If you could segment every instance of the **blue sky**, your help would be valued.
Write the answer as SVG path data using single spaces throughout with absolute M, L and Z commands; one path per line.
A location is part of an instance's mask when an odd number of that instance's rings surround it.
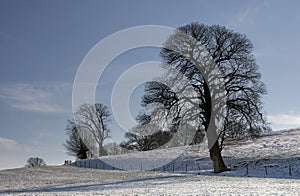
M 43 157 L 48 164 L 59 164 L 68 158 L 62 145 L 65 139 L 64 129 L 68 119 L 72 118 L 72 87 L 76 72 L 82 60 L 89 50 L 102 39 L 119 30 L 139 25 L 164 25 L 172 27 L 177 27 L 195 21 L 209 25 L 220 24 L 246 35 L 254 43 L 254 52 L 269 93 L 264 98 L 265 108 L 272 126 L 275 130 L 296 127 L 300 127 L 300 106 L 299 102 L 300 66 L 298 59 L 300 48 L 300 3 L 296 1 L 230 1 L 125 1 L 46 1 L 32 1 L 0 0 L 0 7 L 0 123 L 0 169 L 23 166 L 27 158 L 31 156 Z M 122 55 L 113 61 L 99 82 L 96 94 L 96 101 L 109 103 L 111 86 L 122 72 L 134 64 L 148 60 L 158 60 L 157 49 L 150 48 L 139 50 L 134 50 Z M 130 102 L 134 112 L 136 104 Z M 140 89 L 132 98 L 138 97 Z M 112 126 L 113 131 L 117 128 Z M 114 136 L 119 137 L 115 132 Z

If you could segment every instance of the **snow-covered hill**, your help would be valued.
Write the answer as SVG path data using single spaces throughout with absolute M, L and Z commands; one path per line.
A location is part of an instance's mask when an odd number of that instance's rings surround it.
M 300 146 L 299 142 L 300 136 L 300 130 L 295 129 L 271 133 L 253 141 L 243 141 L 242 144 L 232 144 L 224 149 L 223 155 L 227 165 L 234 169 L 233 171 L 220 174 L 213 174 L 211 168 L 211 163 L 209 159 L 206 144 L 186 148 L 177 148 L 165 150 L 161 150 L 106 157 L 99 159 L 92 159 L 78 162 L 75 164 L 87 167 L 97 166 L 98 169 L 93 169 L 65 166 L 49 166 L 37 168 L 23 168 L 0 171 L 0 195 L 300 195 L 300 181 L 299 176 L 300 166 Z M 178 152 L 182 152 L 179 156 L 164 166 L 158 168 L 154 166 L 155 171 L 122 171 L 116 169 L 122 165 L 116 165 L 123 160 L 123 167 L 127 164 L 133 164 L 132 160 L 139 161 L 148 156 L 148 158 L 159 160 L 168 158 L 178 154 Z M 102 164 L 111 160 L 114 165 Z M 140 164 L 141 168 L 134 168 L 138 170 L 144 169 Z M 104 171 L 101 167 L 105 167 Z
M 233 170 L 219 175 L 237 176 L 293 178 L 300 178 L 300 129 L 293 129 L 274 132 L 264 135 L 258 139 L 241 141 L 237 143 L 232 142 L 225 147 L 222 153 L 226 164 Z M 102 157 L 99 159 L 92 159 L 79 161 L 73 164 L 79 167 L 85 167 L 101 169 L 122 170 L 135 170 L 158 171 L 165 171 L 177 173 L 187 173 L 212 175 L 212 164 L 208 155 L 207 143 L 196 146 L 182 147 L 175 148 L 132 153 L 113 156 Z
M 119 171 L 90 169 L 84 168 L 78 168 L 66 166 L 48 166 L 39 168 L 25 168 L 0 171 L 0 195 L 87 195 L 180 195 L 272 195 L 300 195 L 300 179 L 257 178 L 214 176 L 193 175 L 181 174 L 175 174 L 164 172 Z

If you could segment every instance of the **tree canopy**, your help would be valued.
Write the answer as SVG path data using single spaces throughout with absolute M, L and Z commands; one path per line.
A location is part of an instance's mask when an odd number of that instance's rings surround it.
M 210 155 L 213 162 L 215 172 L 221 172 L 227 169 L 221 157 L 221 152 L 224 139 L 229 138 L 235 138 L 249 136 L 254 137 L 265 131 L 270 130 L 265 118 L 261 99 L 263 95 L 267 93 L 265 84 L 261 81 L 261 75 L 259 71 L 259 67 L 253 55 L 253 46 L 249 39 L 244 35 L 233 31 L 225 27 L 217 25 L 209 26 L 197 23 L 193 23 L 180 27 L 165 43 L 165 47 L 161 50 L 160 55 L 165 64 L 164 66 L 166 73 L 161 81 L 151 82 L 146 85 L 143 101 L 143 105 L 150 105 L 157 102 L 161 103 L 160 108 L 165 110 L 169 116 L 182 122 L 194 120 L 201 129 L 207 131 L 211 122 L 215 120 L 215 116 L 212 116 L 213 108 L 217 103 L 212 101 L 218 90 L 215 85 L 216 75 L 212 69 L 212 65 L 217 68 L 219 72 L 217 76 L 224 87 L 225 96 L 225 102 L 226 107 L 222 129 L 218 136 L 218 139 L 210 149 Z M 175 69 L 183 75 L 185 80 L 176 73 L 169 70 Z M 185 107 L 188 103 L 192 107 Z M 192 93 L 181 93 L 194 91 Z M 179 97 L 179 93 L 184 94 Z

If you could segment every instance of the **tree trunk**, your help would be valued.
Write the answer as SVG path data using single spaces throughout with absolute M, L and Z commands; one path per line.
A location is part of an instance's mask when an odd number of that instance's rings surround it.
M 218 139 L 213 146 L 209 151 L 210 153 L 210 157 L 213 163 L 214 171 L 214 173 L 220 173 L 226 171 L 228 171 L 228 169 L 225 164 L 221 155 L 221 151 L 219 147 L 219 144 Z
M 107 153 L 104 148 L 103 145 L 104 144 L 98 144 L 99 148 L 98 150 L 99 150 L 98 154 L 99 152 L 99 157 L 102 156 L 106 156 L 107 154 Z
M 228 169 L 225 164 L 221 155 L 221 150 L 219 146 L 219 142 L 217 138 L 213 146 L 209 149 L 210 155 L 210 157 L 213 163 L 214 173 L 222 173 L 220 172 L 228 171 Z M 206 121 L 204 123 L 205 128 L 206 132 L 208 131 L 210 121 L 213 120 L 215 120 L 214 117 L 211 119 L 212 111 L 212 105 L 210 91 L 208 85 L 205 80 L 204 85 L 204 90 L 205 104 L 203 108 L 204 108 L 204 116 L 206 117 Z M 207 135 L 207 137 L 209 137 L 208 134 Z M 214 126 L 215 128 L 217 127 L 215 126 Z

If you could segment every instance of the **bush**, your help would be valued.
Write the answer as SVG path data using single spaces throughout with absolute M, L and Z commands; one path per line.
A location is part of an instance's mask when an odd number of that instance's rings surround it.
M 27 162 L 26 167 L 35 167 L 46 166 L 46 162 L 41 158 L 37 157 L 32 157 L 28 159 Z

